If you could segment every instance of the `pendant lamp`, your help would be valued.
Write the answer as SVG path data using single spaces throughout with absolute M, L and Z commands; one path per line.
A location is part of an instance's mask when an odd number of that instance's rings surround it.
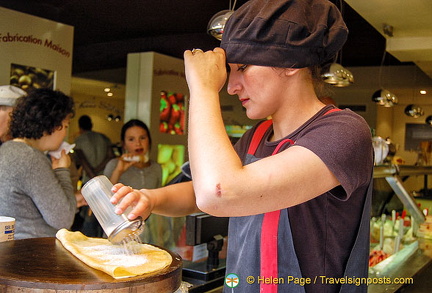
M 407 116 L 415 118 L 418 118 L 424 115 L 424 111 L 422 107 L 418 105 L 414 104 L 410 104 L 405 108 L 404 112 Z M 415 73 L 414 74 L 414 82 L 413 89 L 412 98 L 414 101 L 416 91 L 417 75 L 417 71 L 418 70 L 414 69 Z
M 342 63 L 342 49 L 336 55 L 333 62 L 328 64 L 324 65 L 321 72 L 321 77 L 323 80 L 325 82 L 336 87 L 345 87 L 350 85 L 354 83 L 354 77 L 352 73 L 340 64 L 336 62 L 339 56 L 340 61 L 338 62 Z M 340 11 L 343 16 L 343 4 L 340 0 Z
M 394 94 L 389 91 L 385 89 L 380 89 L 373 93 L 372 100 L 373 101 L 379 105 L 381 106 L 388 107 L 392 107 L 398 103 L 398 99 Z
M 225 25 L 230 16 L 232 15 L 234 11 L 232 10 L 222 10 L 214 15 L 209 22 L 207 29 L 208 34 L 209 34 L 214 37 L 218 40 L 221 41 L 224 30 Z
M 404 111 L 407 116 L 415 118 L 418 118 L 424 115 L 424 110 L 420 106 L 413 104 L 409 104 L 405 109 L 405 111 Z
M 225 25 L 230 16 L 233 14 L 235 5 L 237 0 L 235 0 L 234 3 L 233 7 L 231 9 L 231 1 L 230 1 L 228 10 L 223 10 L 215 14 L 210 20 L 207 27 L 207 33 L 215 38 L 220 41 L 222 37 L 224 30 Z
M 344 87 L 349 86 L 349 85 L 354 83 L 354 77 L 352 73 L 341 65 L 337 63 L 332 63 L 328 64 L 323 67 L 321 76 L 324 81 L 325 82 L 334 86 L 339 87 Z
M 395 94 L 392 93 L 388 90 L 383 88 L 382 85 L 382 71 L 386 54 L 386 44 L 385 46 L 380 66 L 379 70 L 379 74 L 378 78 L 380 89 L 375 92 L 372 96 L 372 101 L 376 102 L 379 105 L 386 107 L 392 107 L 398 103 L 398 99 Z M 392 26 L 385 24 L 383 25 L 384 33 L 385 34 L 389 36 L 393 36 L 393 30 Z

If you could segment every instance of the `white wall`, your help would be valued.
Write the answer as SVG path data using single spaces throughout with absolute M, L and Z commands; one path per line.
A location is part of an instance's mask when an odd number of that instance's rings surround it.
M 71 93 L 75 103 L 75 116 L 71 121 L 68 138 L 69 143 L 73 143 L 76 138 L 79 134 L 78 120 L 80 116 L 87 115 L 91 117 L 93 124 L 93 130 L 104 134 L 108 136 L 112 143 L 120 143 L 120 136 L 121 128 L 124 123 L 124 99 L 111 99 L 106 97 L 86 95 L 81 93 Z M 119 121 L 108 121 L 106 117 L 110 114 L 119 115 L 123 118 Z

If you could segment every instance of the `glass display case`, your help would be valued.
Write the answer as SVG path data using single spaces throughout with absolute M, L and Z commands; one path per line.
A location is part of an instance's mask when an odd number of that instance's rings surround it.
M 402 288 L 408 288 L 414 284 L 416 280 L 432 263 L 430 255 L 432 255 L 432 240 L 417 236 L 418 228 L 425 223 L 426 217 L 412 193 L 407 191 L 404 185 L 405 180 L 411 176 L 424 176 L 424 186 L 422 190 L 428 191 L 428 176 L 432 174 L 432 166 L 383 165 L 382 165 L 374 167 L 374 196 L 371 219 L 371 248 L 368 292 L 397 292 Z M 398 213 L 394 210 L 389 212 L 389 208 L 384 207 L 389 204 L 392 199 L 399 202 Z

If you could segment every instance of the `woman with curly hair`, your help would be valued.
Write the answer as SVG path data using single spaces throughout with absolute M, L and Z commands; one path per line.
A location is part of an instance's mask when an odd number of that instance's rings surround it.
M 62 228 L 70 228 L 73 222 L 76 210 L 76 201 L 70 175 L 71 158 L 62 150 L 60 158 L 48 157 L 46 152 L 58 150 L 66 135 L 70 120 L 74 114 L 74 103 L 72 99 L 61 92 L 48 89 L 37 89 L 18 99 L 16 106 L 11 115 L 10 132 L 13 139 L 3 144 L 0 149 L 0 215 L 16 218 L 15 231 L 15 239 L 20 239 L 42 237 L 54 237 L 57 231 Z

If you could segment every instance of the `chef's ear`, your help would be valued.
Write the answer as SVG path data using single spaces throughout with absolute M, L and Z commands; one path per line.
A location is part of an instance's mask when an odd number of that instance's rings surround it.
M 296 68 L 286 68 L 285 71 L 285 75 L 288 76 L 292 76 L 297 73 L 300 69 Z

